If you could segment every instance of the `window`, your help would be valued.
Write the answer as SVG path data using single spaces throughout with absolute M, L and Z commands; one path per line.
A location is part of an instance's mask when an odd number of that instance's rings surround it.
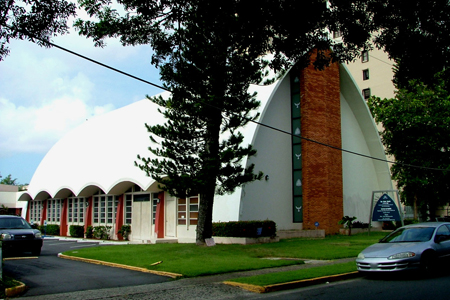
M 41 220 L 41 215 L 43 203 L 42 201 L 37 201 L 33 200 L 35 201 L 31 201 L 30 206 L 30 223 L 37 223 L 39 224 Z
M 199 204 L 198 197 L 191 197 L 193 198 L 189 198 L 189 224 L 192 225 L 197 225 L 198 218 Z
M 80 224 L 84 222 L 84 218 L 85 200 L 84 198 L 77 198 L 73 197 L 68 199 L 68 222 L 71 223 Z
M 187 208 L 186 203 L 186 199 L 178 199 L 178 225 L 186 225 L 186 216 L 187 218 L 186 211 Z
M 116 215 L 118 203 L 118 199 L 116 196 L 108 195 L 100 195 L 98 196 L 94 196 L 93 201 L 93 223 L 102 226 L 112 226 L 115 222 Z M 128 222 L 127 215 L 127 211 L 125 217 L 125 222 Z M 126 205 L 126 211 L 129 209 Z M 128 197 L 125 201 L 128 202 Z M 128 203 L 125 204 L 128 205 Z
M 127 194 L 125 200 L 125 208 L 124 213 L 125 211 L 125 224 L 126 224 L 130 225 L 132 221 L 132 196 L 131 194 Z
M 47 200 L 47 221 L 51 223 L 59 222 L 60 220 L 61 200 L 59 199 L 51 199 Z
M 363 80 L 368 80 L 369 78 L 369 69 L 365 69 L 364 71 L 363 69 Z
M 367 51 L 363 51 L 362 54 L 361 58 L 363 63 L 366 62 L 370 61 L 369 60 L 369 52 Z
M 159 202 L 158 193 L 153 193 L 152 196 L 152 224 L 155 225 L 156 221 L 156 214 L 157 206 Z
M 366 88 L 368 89 L 363 89 L 362 92 L 364 99 L 366 99 L 370 98 L 371 94 L 370 88 Z
M 186 199 L 178 199 L 178 225 L 197 225 L 198 221 L 199 204 L 199 200 L 198 196 L 191 196 L 193 197 L 189 197 Z

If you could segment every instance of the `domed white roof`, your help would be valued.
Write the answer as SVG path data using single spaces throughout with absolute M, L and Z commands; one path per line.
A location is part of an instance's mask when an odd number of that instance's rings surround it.
M 97 186 L 107 193 L 117 184 L 124 181 L 130 181 L 145 189 L 153 183 L 152 179 L 146 176 L 145 172 L 136 167 L 134 162 L 137 161 L 137 154 L 146 157 L 150 154 L 148 147 L 152 145 L 144 123 L 153 124 L 164 123 L 164 118 L 157 110 L 158 106 L 149 100 L 145 99 L 97 117 L 90 119 L 66 135 L 57 142 L 46 155 L 35 172 L 28 188 L 28 192 L 33 199 L 39 193 L 45 191 L 53 198 L 59 190 L 68 189 L 77 195 L 88 186 Z
M 66 194 L 70 191 L 77 196 L 83 196 L 85 188 L 94 187 L 100 188 L 107 194 L 116 186 L 123 182 L 131 182 L 138 185 L 145 190 L 156 182 L 146 175 L 144 171 L 134 165 L 138 154 L 144 157 L 152 156 L 147 147 L 152 146 L 145 124 L 153 125 L 162 123 L 166 121 L 158 110 L 159 106 L 148 99 L 144 99 L 100 116 L 90 119 L 60 139 L 50 150 L 41 162 L 33 176 L 26 194 L 33 199 L 40 193 L 49 194 L 51 198 L 68 197 L 59 195 L 58 192 L 64 190 Z M 276 84 L 268 86 L 252 86 L 249 90 L 258 92 L 258 99 L 262 102 L 258 112 L 263 112 L 267 102 Z M 257 127 L 256 123 L 251 123 L 241 130 L 245 137 L 244 144 L 246 145 L 251 143 Z M 162 93 L 162 97 L 168 97 L 170 93 Z

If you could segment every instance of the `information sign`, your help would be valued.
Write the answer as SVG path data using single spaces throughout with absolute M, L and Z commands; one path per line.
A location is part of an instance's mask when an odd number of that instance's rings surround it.
M 401 219 L 399 211 L 397 206 L 391 197 L 390 198 L 387 194 L 383 194 L 379 199 L 376 204 L 374 208 L 372 217 L 372 221 L 401 221 Z

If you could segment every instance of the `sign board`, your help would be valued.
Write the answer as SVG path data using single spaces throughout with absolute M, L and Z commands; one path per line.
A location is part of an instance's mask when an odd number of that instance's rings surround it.
M 383 194 L 378 200 L 373 210 L 372 219 L 372 221 L 401 221 L 399 210 L 393 199 L 386 194 Z
M 205 239 L 205 242 L 208 247 L 213 246 L 215 246 L 215 242 L 213 238 L 209 238 Z

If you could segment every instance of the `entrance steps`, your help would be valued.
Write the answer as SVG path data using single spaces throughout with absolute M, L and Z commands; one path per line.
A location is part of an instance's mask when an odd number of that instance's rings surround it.
M 157 239 L 153 241 L 155 244 L 166 243 L 178 243 L 178 239 L 174 238 L 161 238 Z

